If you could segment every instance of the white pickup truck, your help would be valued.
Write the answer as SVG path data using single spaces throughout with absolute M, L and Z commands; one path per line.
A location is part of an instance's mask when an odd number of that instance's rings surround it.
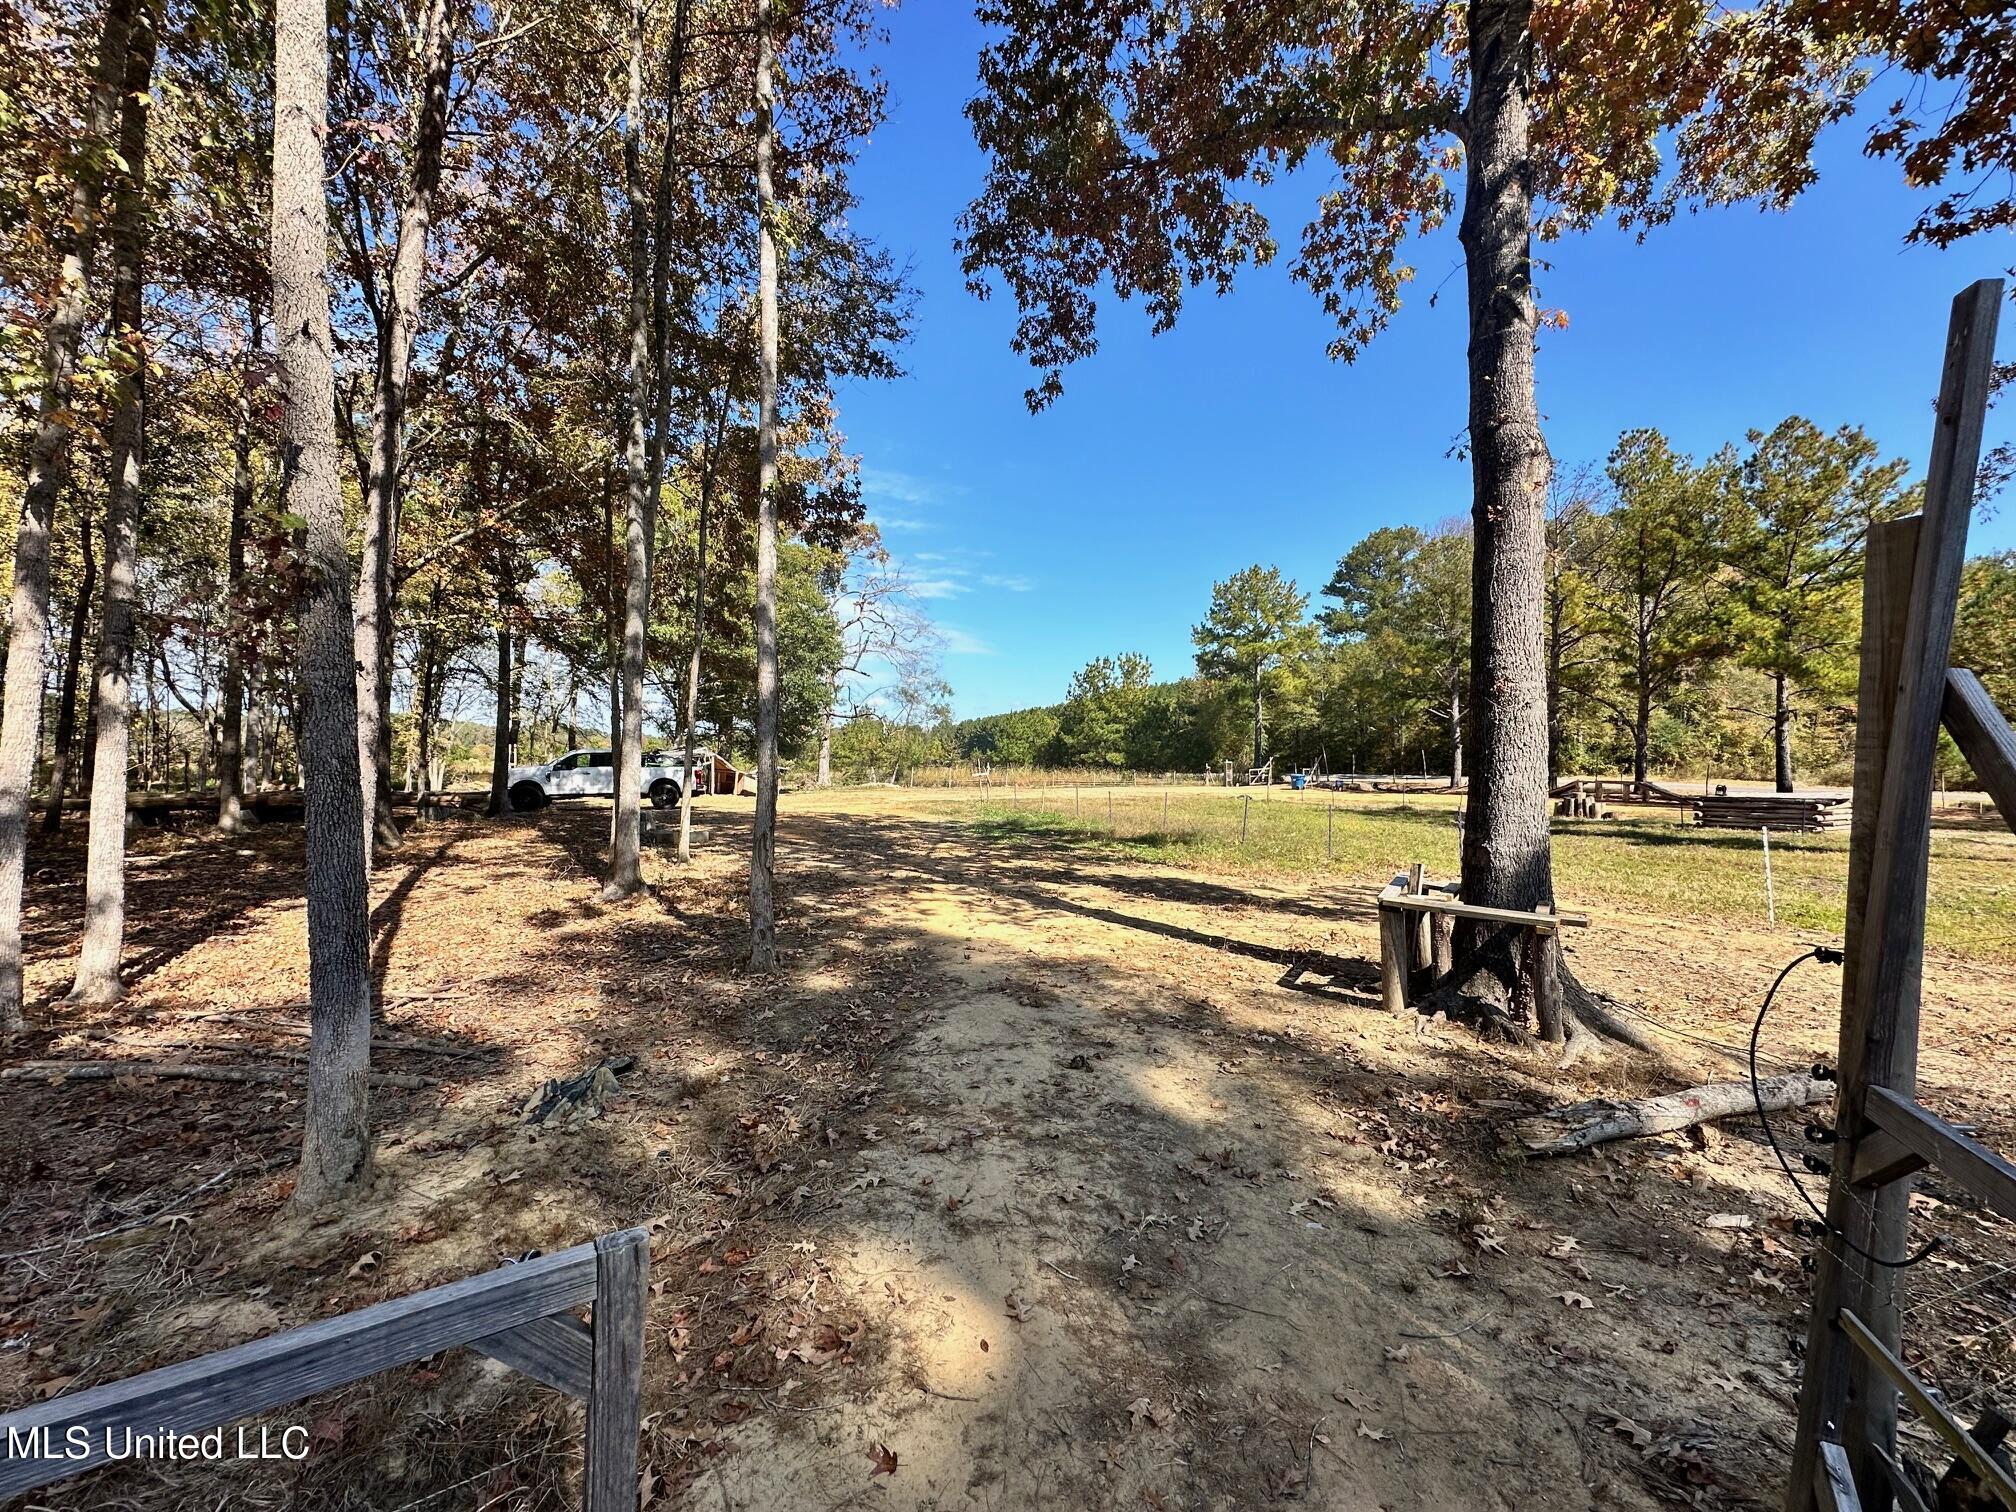
M 608 750 L 581 749 L 570 752 L 544 765 L 511 767 L 509 793 L 513 807 L 520 810 L 537 809 L 556 799 L 593 796 L 613 796 L 615 787 L 614 754 Z M 683 760 L 663 752 L 647 751 L 642 773 L 642 793 L 658 809 L 678 806 L 686 780 Z

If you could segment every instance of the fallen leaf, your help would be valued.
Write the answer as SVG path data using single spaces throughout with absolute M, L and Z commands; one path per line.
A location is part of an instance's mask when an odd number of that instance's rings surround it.
M 1753 1218 L 1747 1214 L 1725 1213 L 1717 1213 L 1708 1216 L 1702 1220 L 1702 1226 L 1709 1229 L 1747 1229 L 1753 1225 Z
M 346 1279 L 355 1279 L 373 1274 L 379 1267 L 382 1261 L 382 1253 L 374 1250 L 364 1254 L 351 1266 L 346 1275 Z
M 1005 1299 L 1005 1305 L 1008 1317 L 1018 1322 L 1026 1321 L 1032 1312 L 1031 1306 L 1019 1292 L 1010 1292 Z
M 1386 1360 L 1394 1362 L 1400 1362 L 1409 1359 L 1411 1355 L 1411 1347 L 1404 1345 L 1399 1346 L 1385 1346 L 1384 1353 Z
M 1550 1294 L 1555 1298 L 1563 1302 L 1564 1306 L 1586 1310 L 1594 1310 L 1594 1302 L 1581 1292 L 1565 1291 L 1557 1294 Z
M 1601 1415 L 1606 1417 L 1613 1431 L 1630 1439 L 1634 1446 L 1642 1449 L 1650 1446 L 1653 1441 L 1653 1435 L 1650 1431 L 1629 1418 L 1618 1414 L 1610 1413 Z
M 880 1474 L 894 1475 L 898 1467 L 898 1455 L 884 1444 L 878 1442 L 872 1446 L 868 1452 L 874 1466 L 871 1475 Z
M 1375 1441 L 1386 1441 L 1391 1437 L 1387 1432 L 1371 1427 L 1362 1420 L 1357 1425 L 1356 1432 L 1357 1436 Z

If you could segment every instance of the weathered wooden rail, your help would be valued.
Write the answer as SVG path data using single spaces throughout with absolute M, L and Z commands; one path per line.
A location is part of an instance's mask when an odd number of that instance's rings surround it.
M 0 1417 L 0 1499 L 103 1465 L 123 1432 L 199 1434 L 457 1347 L 469 1347 L 586 1403 L 584 1512 L 635 1512 L 644 1326 L 649 1264 L 648 1234 L 640 1229 L 605 1235 L 592 1242 L 73 1394 Z M 593 1305 L 592 1327 L 572 1315 L 582 1305 Z M 72 1459 L 65 1450 L 74 1441 L 84 1450 Z
M 1909 1278 L 1909 1177 L 1927 1166 L 2001 1215 L 2016 1218 L 2016 1166 L 1915 1101 L 1930 825 L 1937 737 L 1943 721 L 2008 820 L 2016 824 L 2016 736 L 1975 679 L 1948 667 L 2002 293 L 2000 280 L 1983 280 L 1966 289 L 1953 304 L 1923 514 L 1877 526 L 1868 539 L 1833 1158 L 1826 1212 L 1828 1235 L 1818 1253 L 1794 1455 L 1786 1504 L 1789 1512 L 1924 1506 L 1896 1451 L 1900 1397 L 2005 1508 L 2016 1509 L 2016 1480 L 1990 1457 L 1902 1361 L 1900 1295 Z
M 1382 1000 L 1387 1012 L 1406 1013 L 1413 999 L 1438 986 L 1453 968 L 1453 924 L 1462 919 L 1527 929 L 1539 934 L 1554 934 L 1564 927 L 1585 928 L 1589 922 L 1587 915 L 1543 910 L 1525 911 L 1462 903 L 1455 882 L 1435 883 L 1426 879 L 1424 865 L 1417 862 L 1378 893 L 1381 949 Z

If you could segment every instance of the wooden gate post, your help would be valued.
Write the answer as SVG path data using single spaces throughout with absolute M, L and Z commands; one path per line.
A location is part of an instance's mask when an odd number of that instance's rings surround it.
M 592 1386 L 588 1397 L 584 1473 L 584 1512 L 635 1512 L 638 1498 L 638 1457 L 641 1426 L 644 1323 L 648 1291 L 649 1240 L 646 1231 L 634 1230 L 599 1237 L 595 1242 L 596 1292 L 593 1310 Z
M 1786 1504 L 1789 1512 L 1813 1508 L 1825 1440 L 1844 1444 L 1864 1508 L 1886 1512 L 1893 1500 L 1882 1457 L 1895 1451 L 1897 1389 L 1843 1333 L 1839 1314 L 1848 1308 L 1892 1351 L 1899 1333 L 1896 1268 L 1876 1265 L 1855 1249 L 1887 1259 L 1901 1257 L 1907 1235 L 1908 1180 L 1857 1191 L 1851 1180 L 1859 1155 L 1882 1137 L 1865 1112 L 1872 1087 L 1911 1093 L 1915 1084 L 1933 767 L 2003 287 L 1999 280 L 1981 280 L 1955 298 L 1949 327 L 1923 515 L 1872 529 L 1868 548 L 1839 1055 L 1834 1164 L 1827 1208 L 1831 1236 L 1818 1249 L 1794 1456 Z

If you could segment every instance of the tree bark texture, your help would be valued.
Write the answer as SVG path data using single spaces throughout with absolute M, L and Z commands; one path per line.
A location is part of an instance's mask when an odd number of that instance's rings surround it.
M 326 9 L 318 0 L 276 0 L 272 237 L 273 309 L 285 403 L 282 440 L 282 496 L 286 510 L 304 520 L 305 585 L 301 610 L 300 755 L 306 800 L 307 892 L 311 1033 L 304 1136 L 294 1198 L 306 1207 L 338 1202 L 368 1179 L 372 1166 L 368 1089 L 370 1024 L 369 929 L 362 798 L 356 737 L 357 689 L 345 519 L 340 480 L 328 287 L 325 165 L 329 59 Z
M 754 83 L 756 144 L 755 167 L 759 227 L 758 313 L 759 333 L 759 459 L 755 601 L 757 788 L 750 877 L 751 969 L 771 971 L 777 964 L 774 904 L 775 833 L 778 795 L 779 693 L 776 600 L 778 515 L 776 506 L 779 314 L 778 309 L 778 255 L 772 224 L 776 209 L 772 170 L 774 135 L 772 0 L 756 0 L 757 57 Z
M 681 798 L 678 855 L 683 862 L 691 860 L 692 806 L 696 787 L 697 729 L 705 623 L 708 531 L 715 458 L 711 455 L 703 477 L 698 511 L 694 591 L 693 642 L 689 662 L 685 703 L 682 711 L 685 728 L 683 789 Z M 724 392 L 722 414 L 725 423 L 727 397 Z M 719 427 L 714 448 L 718 451 Z
M 373 839 L 393 847 L 400 834 L 392 813 L 390 779 L 390 703 L 395 603 L 395 563 L 399 518 L 399 470 L 405 412 L 430 227 L 442 169 L 454 53 L 455 12 L 449 0 L 428 0 L 421 33 L 422 84 L 411 149 L 411 163 L 396 236 L 374 392 L 354 637 L 359 692 L 357 737 L 367 816 L 366 857 L 368 867 Z
M 1262 765 L 1265 756 L 1262 669 L 1257 658 L 1254 669 L 1252 692 L 1253 722 L 1253 746 L 1252 765 L 1256 768 Z
M 510 690 L 513 674 L 513 643 L 508 621 L 503 619 L 504 595 L 500 578 L 500 621 L 496 634 L 496 694 L 493 724 L 493 755 L 490 793 L 487 811 L 491 816 L 508 815 L 515 810 L 510 794 L 511 708 Z
M 126 167 L 118 179 L 111 222 L 112 286 L 110 305 L 110 351 L 118 375 L 110 447 L 105 534 L 105 573 L 93 697 L 96 729 L 86 870 L 84 930 L 70 1002 L 84 1004 L 111 1003 L 124 993 L 118 970 L 123 946 L 131 683 L 139 524 L 145 454 L 144 260 L 147 228 L 146 181 L 150 90 L 157 40 L 152 10 L 145 2 L 136 9 L 130 28 L 118 150 Z
M 1789 793 L 1795 790 L 1791 737 L 1792 714 L 1788 678 L 1782 671 L 1775 675 L 1774 735 L 1775 787 L 1779 793 Z
M 49 590 L 49 541 L 55 502 L 67 478 L 73 395 L 80 339 L 91 308 L 98 214 L 104 179 L 96 154 L 81 153 L 71 197 L 71 240 L 65 251 L 46 331 L 42 381 L 17 530 L 10 604 L 4 701 L 0 701 L 0 1037 L 24 1027 L 21 934 L 28 806 L 40 742 Z M 117 126 L 128 33 L 138 0 L 107 0 L 90 108 L 90 132 L 93 142 L 111 146 Z
M 1471 0 L 1465 194 L 1460 233 L 1465 255 L 1469 308 L 1469 426 L 1473 479 L 1473 636 L 1470 700 L 1475 726 L 1475 767 L 1466 803 L 1461 882 L 1464 901 L 1486 906 L 1529 909 L 1552 900 L 1548 812 L 1548 745 L 1543 604 L 1545 581 L 1545 506 L 1550 464 L 1536 409 L 1533 362 L 1536 321 L 1531 279 L 1532 168 L 1529 141 L 1531 63 L 1530 0 Z M 1462 990 L 1502 1006 L 1508 1003 L 1517 965 L 1485 952 Z M 1459 957 L 1475 946 L 1480 933 L 1473 924 L 1456 943 Z
M 247 343 L 234 426 L 231 512 L 227 545 L 227 617 L 221 695 L 223 705 L 219 756 L 217 829 L 234 834 L 246 826 L 243 810 L 244 776 L 245 634 L 240 618 L 245 578 L 245 541 L 253 498 L 252 449 L 252 386 L 262 332 L 257 304 L 247 301 Z
M 650 598 L 650 549 L 653 501 L 647 429 L 654 401 L 650 355 L 651 323 L 650 229 L 653 205 L 646 188 L 643 160 L 643 55 L 645 24 L 641 6 L 633 8 L 624 162 L 630 226 L 629 375 L 624 452 L 627 492 L 624 520 L 625 574 L 621 677 L 621 721 L 614 744 L 615 808 L 610 864 L 602 895 L 612 901 L 641 889 L 641 789 L 643 742 L 642 699 Z
M 58 700 L 57 723 L 52 745 L 51 775 L 43 822 L 43 832 L 54 835 L 60 830 L 62 810 L 76 753 L 76 707 L 83 652 L 97 579 L 97 555 L 93 537 L 93 516 L 88 507 L 79 511 L 78 530 L 83 569 L 73 607 Z

